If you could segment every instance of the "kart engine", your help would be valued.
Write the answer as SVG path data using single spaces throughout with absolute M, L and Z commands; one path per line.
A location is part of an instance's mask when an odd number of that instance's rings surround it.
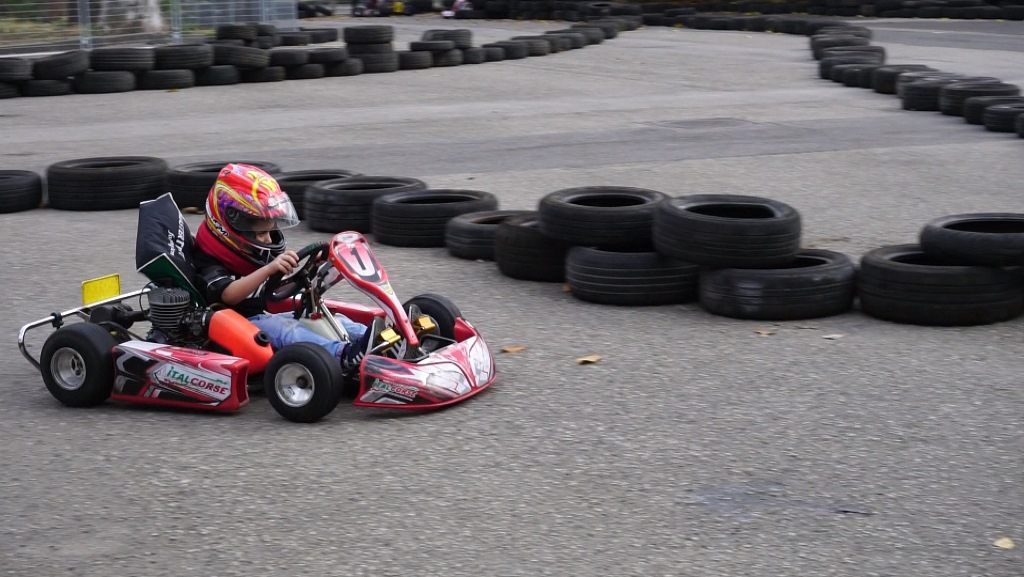
M 177 287 L 154 287 L 148 292 L 149 308 L 149 319 L 153 329 L 146 336 L 148 341 L 168 344 L 201 344 L 206 338 L 206 330 L 210 311 L 196 308 L 188 291 Z

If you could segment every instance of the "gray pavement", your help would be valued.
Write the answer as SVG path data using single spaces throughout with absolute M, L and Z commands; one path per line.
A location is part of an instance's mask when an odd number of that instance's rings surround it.
M 343 406 L 313 427 L 285 423 L 261 397 L 236 415 L 214 415 L 118 406 L 75 411 L 58 405 L 15 346 L 18 326 L 77 303 L 80 280 L 118 271 L 128 291 L 143 284 L 133 267 L 136 211 L 70 213 L 44 209 L 0 216 L 3 299 L 0 303 L 4 400 L 0 412 L 0 574 L 24 576 L 381 575 L 1024 576 L 1024 451 L 1021 320 L 970 328 L 931 328 L 887 323 L 856 312 L 812 321 L 769 323 L 716 318 L 693 304 L 647 308 L 604 307 L 575 300 L 558 285 L 503 278 L 492 263 L 455 260 L 443 250 L 376 246 L 400 296 L 439 291 L 452 297 L 493 346 L 526 345 L 525 352 L 497 355 L 499 380 L 491 390 L 465 404 L 427 415 L 396 415 Z M 924 222 L 951 213 L 1021 211 L 1024 141 L 935 113 L 901 111 L 897 98 L 819 80 L 805 36 L 642 27 L 599 45 L 545 57 L 472 66 L 273 84 L 0 101 L 0 169 L 44 170 L 52 162 L 78 157 L 135 154 L 162 157 L 172 164 L 235 157 L 275 161 L 287 170 L 333 168 L 422 178 L 433 186 L 483 189 L 497 194 L 503 208 L 532 208 L 549 191 L 584 185 L 636 185 L 678 196 L 701 193 L 757 194 L 792 204 L 803 216 L 804 245 L 859 255 L 879 246 L 913 241 Z M 957 35 L 922 32 L 918 22 L 867 21 L 895 64 L 912 62 L 1024 84 L 1020 23 L 949 26 Z M 565 26 L 561 23 L 452 21 L 419 17 L 394 20 L 400 46 L 430 27 L 471 27 L 477 44 Z M 325 236 L 300 227 L 290 237 L 296 245 Z M 597 364 L 578 365 L 577 357 L 600 354 Z M 1017 541 L 1015 550 L 993 545 L 1001 537 Z

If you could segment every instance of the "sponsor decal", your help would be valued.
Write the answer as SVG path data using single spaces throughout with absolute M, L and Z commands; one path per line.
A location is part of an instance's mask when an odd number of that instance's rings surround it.
M 229 380 L 220 375 L 184 366 L 163 363 L 150 372 L 151 380 L 160 385 L 185 389 L 193 392 L 223 400 L 229 396 L 231 389 Z
M 402 385 L 395 383 L 389 383 L 375 378 L 371 386 L 371 390 L 389 394 L 411 401 L 416 397 L 419 391 L 418 387 Z

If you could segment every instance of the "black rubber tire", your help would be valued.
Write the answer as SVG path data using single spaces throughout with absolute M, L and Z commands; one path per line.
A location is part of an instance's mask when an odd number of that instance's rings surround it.
M 652 231 L 654 215 L 658 205 L 669 197 L 661 192 L 644 188 L 611 186 L 591 186 L 563 189 L 547 194 L 539 201 L 540 226 L 544 233 L 568 244 L 611 249 L 652 250 Z
M 4 57 L 0 59 L 0 82 L 15 82 L 32 79 L 32 60 L 27 58 L 15 57 Z
M 363 44 L 353 44 L 348 46 L 347 49 L 350 56 L 355 56 L 369 54 L 385 54 L 395 52 L 395 48 L 391 42 L 385 43 Z
M 247 41 L 255 41 L 260 31 L 255 25 L 249 24 L 221 24 L 216 26 L 215 31 L 215 37 L 218 39 L 237 39 Z
M 855 53 L 850 55 L 838 56 L 831 56 L 823 58 L 818 62 L 819 74 L 819 78 L 827 80 L 831 80 L 831 71 L 834 66 L 842 64 L 882 64 L 884 61 L 884 57 L 875 54 L 867 53 Z
M 455 42 L 450 40 L 421 40 L 419 41 L 413 41 L 409 42 L 409 51 L 443 51 L 455 49 Z
M 300 27 L 300 32 L 309 34 L 311 43 L 318 44 L 333 42 L 339 40 L 339 33 L 337 28 L 310 28 Z M 321 5 L 316 5 L 316 10 L 325 15 L 331 15 L 332 11 Z
M 345 60 L 325 65 L 325 77 L 338 77 L 355 76 L 363 73 L 363 64 L 361 60 L 350 58 L 346 58 Z
M 394 40 L 394 27 L 389 25 L 358 25 L 356 26 L 349 26 L 342 29 L 342 35 L 343 41 L 347 44 L 364 44 L 389 43 Z
M 74 82 L 75 91 L 84 94 L 99 94 L 129 92 L 135 89 L 137 85 L 137 79 L 134 73 L 127 71 L 86 71 L 76 76 Z
M 486 62 L 486 53 L 484 49 L 479 47 L 470 47 L 462 50 L 463 62 L 465 64 L 480 64 Z
M 697 299 L 699 266 L 671 259 L 650 251 L 615 251 L 579 246 L 574 246 L 568 251 L 565 261 L 565 281 L 574 297 L 587 302 L 620 306 L 653 306 L 691 302 Z
M 964 265 L 928 255 L 916 243 L 877 248 L 863 255 L 859 272 L 858 287 L 860 310 L 869 316 L 894 322 L 930 326 L 964 326 L 988 324 L 1009 320 L 1018 316 L 1022 311 L 1021 270 L 1017 267 L 996 267 Z
M 484 45 L 484 47 L 494 47 L 501 48 L 503 51 L 505 60 L 515 60 L 527 58 L 529 55 L 527 45 L 521 42 L 513 41 L 500 41 Z
M 450 339 L 455 339 L 454 329 L 457 319 L 462 318 L 462 313 L 452 300 L 442 295 L 431 293 L 425 293 L 411 298 L 403 303 L 403 309 L 408 313 L 411 305 L 416 305 L 422 313 L 431 316 L 438 328 L 439 335 Z
M 45 340 L 40 357 L 40 370 L 46 388 L 61 403 L 70 407 L 89 407 L 99 405 L 109 398 L 113 387 L 114 371 L 114 361 L 113 348 L 118 344 L 108 331 L 99 325 L 91 323 L 72 323 L 59 328 Z
M 342 396 L 343 390 L 343 376 L 339 360 L 320 345 L 307 342 L 296 342 L 285 346 L 275 352 L 265 370 L 264 379 L 265 392 L 272 407 L 283 417 L 291 422 L 310 423 L 318 421 L 335 409 Z M 289 402 L 286 398 L 288 385 L 293 379 L 288 377 L 298 377 L 295 384 L 313 387 L 309 399 L 305 403 Z
M 196 86 L 214 86 L 233 85 L 241 82 L 241 75 L 239 70 L 236 66 L 230 65 L 215 65 L 209 67 L 195 70 L 195 82 Z
M 304 218 L 305 212 L 305 192 L 309 185 L 322 181 L 363 175 L 359 172 L 343 169 L 325 169 L 323 170 L 311 170 L 280 172 L 274 175 L 282 190 L 288 194 L 300 218 Z
M 42 199 L 42 178 L 36 173 L 31 171 L 17 170 L 0 170 L 0 213 L 11 213 L 25 211 L 39 207 Z
M 284 67 L 297 66 L 309 63 L 310 56 L 308 50 L 283 47 L 269 50 L 269 66 L 286 66 Z
M 532 214 L 536 211 L 518 210 L 488 210 L 457 215 L 448 221 L 445 228 L 445 245 L 448 249 L 449 254 L 455 257 L 464 259 L 494 261 L 494 237 L 497 229 L 497 225 L 511 217 Z
M 0 99 L 7 99 L 17 97 L 19 96 L 17 85 L 13 83 L 4 82 L 0 82 Z
M 704 269 L 700 276 L 700 305 L 709 313 L 732 318 L 762 320 L 794 320 L 832 316 L 849 311 L 853 305 L 856 289 L 856 267 L 852 260 L 844 254 L 832 251 L 816 249 L 805 249 L 800 251 L 792 262 L 784 268 L 760 269 Z
M 432 67 L 441 67 L 458 66 L 463 64 L 463 51 L 460 49 L 452 49 L 452 50 L 432 52 Z
M 63 80 L 89 70 L 89 53 L 84 50 L 72 50 L 34 59 L 32 63 L 32 78 L 39 80 Z
M 233 65 L 244 70 L 261 69 L 270 66 L 270 55 L 269 51 L 253 47 L 216 44 L 217 45 L 213 45 L 214 64 L 223 65 Z
M 1005 132 L 1012 133 L 1016 132 L 1016 121 L 1017 117 L 1024 113 L 1024 103 L 1011 103 L 1007 104 L 999 104 L 986 107 L 982 115 L 983 123 L 986 129 L 993 132 Z
M 220 172 L 229 163 L 253 165 L 274 176 L 281 174 L 281 167 L 275 163 L 267 161 L 251 160 L 225 160 L 223 161 L 206 161 L 190 163 L 176 166 L 167 170 L 165 178 L 167 191 L 171 192 L 172 197 L 180 208 L 193 207 L 202 209 L 205 205 L 207 195 L 215 183 Z
M 334 233 L 350 230 L 366 233 L 373 231 L 371 217 L 374 200 L 378 197 L 390 193 L 423 190 L 427 188 L 427 184 L 419 179 L 403 177 L 362 175 L 318 182 L 307 187 L 305 195 L 305 205 L 306 221 L 311 229 L 315 231 Z
M 240 78 L 242 83 L 253 83 L 278 82 L 286 80 L 287 73 L 285 68 L 280 66 L 268 66 L 268 67 L 256 69 L 244 69 L 240 70 Z
M 318 79 L 323 78 L 325 74 L 324 65 L 316 63 L 308 63 L 300 65 L 286 68 L 286 79 L 291 80 L 299 80 Z
M 968 265 L 1005 266 L 1024 266 L 1024 213 L 975 213 L 940 217 L 925 224 L 919 235 L 920 248 L 928 255 Z
M 964 101 L 963 112 L 963 116 L 966 123 L 977 125 L 983 125 L 984 121 L 984 112 L 987 107 L 998 104 L 1011 104 L 1024 103 L 1024 96 L 973 96 L 968 98 Z
M 92 50 L 89 54 L 90 69 L 97 71 L 122 71 L 139 72 L 153 69 L 155 65 L 155 53 L 153 48 L 107 47 L 100 47 Z
M 212 45 L 206 44 L 179 44 L 177 45 L 162 45 L 154 48 L 154 54 L 155 60 L 154 69 L 198 69 L 207 68 L 214 65 L 214 50 Z
M 399 58 L 397 52 L 393 52 L 365 54 L 352 54 L 350 58 L 359 60 L 363 63 L 362 72 L 367 74 L 374 73 L 389 73 L 396 72 L 399 67 Z
M 956 116 L 964 116 L 964 101 L 969 97 L 982 96 L 1019 96 L 1021 92 L 1020 88 L 1016 85 L 999 82 L 993 83 L 979 83 L 970 82 L 966 83 L 950 83 L 940 88 L 939 97 L 940 112 L 945 115 Z
M 431 52 L 425 51 L 398 51 L 399 61 L 399 70 L 417 70 L 430 68 L 433 64 L 433 56 Z
M 312 34 L 305 32 L 281 32 L 277 34 L 281 46 L 307 46 L 313 42 Z
M 341 46 L 333 47 L 320 47 L 311 49 L 308 51 L 310 63 L 329 64 L 340 62 L 348 58 L 349 54 L 346 48 Z
M 871 87 L 875 92 L 883 94 L 896 94 L 896 82 L 900 74 L 904 72 L 919 71 L 936 71 L 927 65 L 913 64 L 905 64 L 903 65 L 885 65 L 875 69 L 872 75 Z
M 652 233 L 655 249 L 664 255 L 684 261 L 719 268 L 772 268 L 785 266 L 795 258 L 800 248 L 801 220 L 797 211 L 787 204 L 767 198 L 739 195 L 693 195 L 666 199 L 659 204 L 655 213 Z
M 372 230 L 376 241 L 385 245 L 412 247 L 445 247 L 446 224 L 454 217 L 463 214 L 498 209 L 498 200 L 494 194 L 484 191 L 460 189 L 429 189 L 388 193 L 374 199 L 371 212 Z
M 548 236 L 541 231 L 539 224 L 539 213 L 532 211 L 528 214 L 509 218 L 499 223 L 494 236 L 494 257 L 499 270 L 503 275 L 512 278 L 542 282 L 563 282 L 565 277 L 565 259 L 570 246 Z
M 74 159 L 53 163 L 47 168 L 46 175 L 49 206 L 54 209 L 84 211 L 130 209 L 137 208 L 140 202 L 154 199 L 165 192 L 165 176 L 168 167 L 164 159 L 142 156 L 115 156 Z
M 19 83 L 18 87 L 19 95 L 26 97 L 36 97 L 59 96 L 67 95 L 73 93 L 73 88 L 71 80 L 38 80 L 30 79 Z
M 138 89 L 143 90 L 175 90 L 191 88 L 195 86 L 195 75 L 193 70 L 189 69 L 162 69 L 142 72 L 138 74 Z

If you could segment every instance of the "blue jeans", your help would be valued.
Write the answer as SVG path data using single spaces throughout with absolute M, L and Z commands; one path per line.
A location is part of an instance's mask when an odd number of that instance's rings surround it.
M 249 317 L 249 320 L 269 337 L 271 346 L 276 350 L 295 342 L 312 342 L 322 346 L 339 359 L 347 343 L 327 338 L 315 332 L 294 318 L 293 313 L 281 313 L 273 314 L 266 313 Z M 367 327 L 350 319 L 344 315 L 336 313 L 335 317 L 347 332 L 352 343 L 358 341 L 366 331 Z

